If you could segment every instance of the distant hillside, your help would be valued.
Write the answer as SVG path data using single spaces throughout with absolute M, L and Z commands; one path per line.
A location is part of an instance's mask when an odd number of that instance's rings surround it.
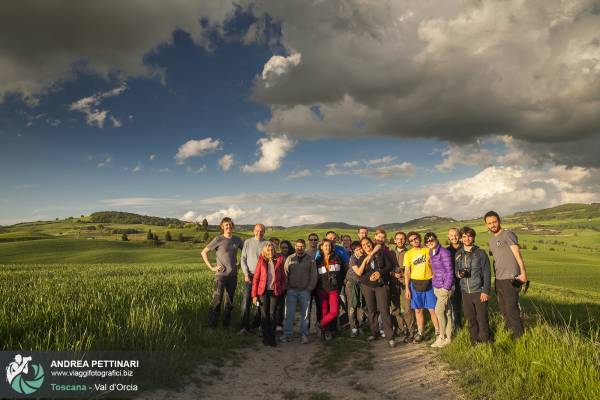
M 132 213 L 111 211 L 105 211 L 101 212 L 92 213 L 89 217 L 89 221 L 93 223 L 103 223 L 126 224 L 140 224 L 162 226 L 174 225 L 177 226 L 183 226 L 184 222 L 178 219 L 172 218 L 165 218 L 141 215 Z
M 454 219 L 446 217 L 431 216 L 427 216 L 400 223 L 395 223 L 383 224 L 376 227 L 383 229 L 387 231 L 394 231 L 401 230 L 405 229 L 409 227 L 421 227 L 430 226 L 434 224 L 453 223 L 458 221 Z
M 531 220 L 531 221 L 542 220 L 571 219 L 588 219 L 600 217 L 600 203 L 584 204 L 570 203 L 550 208 L 523 212 L 518 212 L 508 217 L 509 218 L 517 218 Z

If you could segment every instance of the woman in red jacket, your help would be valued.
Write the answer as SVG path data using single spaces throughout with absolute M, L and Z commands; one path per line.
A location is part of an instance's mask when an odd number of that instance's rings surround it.
M 277 254 L 274 246 L 271 242 L 267 242 L 263 247 L 257 263 L 256 270 L 253 278 L 252 293 L 253 302 L 258 305 L 261 304 L 261 325 L 263 336 L 263 345 L 276 346 L 276 318 L 279 308 L 283 306 L 282 295 L 285 289 L 285 284 L 286 280 L 284 266 L 284 260 L 283 256 Z
M 321 303 L 322 313 L 322 318 L 317 325 L 317 330 L 323 339 L 328 340 L 332 340 L 332 335 L 331 331 L 338 317 L 339 301 L 339 290 L 343 284 L 342 271 L 343 262 L 334 249 L 334 245 L 329 239 L 323 239 L 320 248 L 320 253 L 315 262 L 318 274 L 317 289 L 318 296 Z

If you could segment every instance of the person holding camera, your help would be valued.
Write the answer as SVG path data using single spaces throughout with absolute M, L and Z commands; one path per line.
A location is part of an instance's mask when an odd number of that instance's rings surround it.
M 388 340 L 389 346 L 393 348 L 396 344 L 393 335 L 393 331 L 389 308 L 389 298 L 387 286 L 390 273 L 394 267 L 389 259 L 383 252 L 383 248 L 379 243 L 375 246 L 370 238 L 366 237 L 361 240 L 361 245 L 365 254 L 362 259 L 359 266 L 353 266 L 353 271 L 359 278 L 361 290 L 365 299 L 371 331 L 371 335 L 366 339 L 370 341 L 377 339 L 378 331 L 377 311 L 381 318 L 385 335 Z
M 439 333 L 439 325 L 435 311 L 437 300 L 433 291 L 432 282 L 432 273 L 428 248 L 423 248 L 421 244 L 421 237 L 419 233 L 413 231 L 407 234 L 409 243 L 412 247 L 404 256 L 405 278 L 405 287 L 409 288 L 405 292 L 406 299 L 410 301 L 411 308 L 415 310 L 418 331 L 413 340 L 414 343 L 421 343 L 424 339 L 424 328 L 425 322 L 424 309 L 428 310 L 430 317 L 435 329 L 436 337 Z
M 484 215 L 484 220 L 492 235 L 489 240 L 489 248 L 494 260 L 495 284 L 499 307 L 506 326 L 511 332 L 514 338 L 518 338 L 523 335 L 524 331 L 519 308 L 519 295 L 520 289 L 523 284 L 528 282 L 528 278 L 518 242 L 517 236 L 512 232 L 501 228 L 500 216 L 494 211 L 490 211 Z
M 339 296 L 338 291 L 341 289 L 343 282 L 342 272 L 343 268 L 343 262 L 341 258 L 335 251 L 333 242 L 328 239 L 323 239 L 320 246 L 319 253 L 315 261 L 318 275 L 317 288 L 317 294 L 322 308 L 321 319 L 317 325 L 317 329 L 324 340 L 332 340 L 332 335 L 331 331 L 335 329 L 335 325 L 338 316 L 339 302 Z
M 490 332 L 488 320 L 488 302 L 491 285 L 491 272 L 489 259 L 486 253 L 475 244 L 476 231 L 471 228 L 466 226 L 461 229 L 462 247 L 457 251 L 455 261 L 455 270 L 456 276 L 460 278 L 460 283 L 462 294 L 462 300 L 464 315 L 469 324 L 469 330 L 472 344 L 481 343 L 485 343 L 490 341 Z

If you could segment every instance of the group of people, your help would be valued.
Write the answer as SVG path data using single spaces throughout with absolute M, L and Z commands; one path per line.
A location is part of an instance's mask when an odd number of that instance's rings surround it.
M 314 302 L 316 318 L 315 324 L 319 337 L 329 341 L 342 329 L 350 327 L 352 337 L 358 337 L 366 326 L 369 330 L 368 341 L 385 338 L 391 348 L 401 339 L 406 343 L 419 343 L 425 341 L 425 319 L 428 314 L 435 330 L 436 337 L 431 347 L 444 347 L 450 343 L 454 332 L 462 327 L 462 316 L 467 321 L 472 344 L 489 342 L 488 303 L 491 287 L 491 269 L 489 255 L 475 244 L 476 231 L 470 227 L 452 228 L 448 231 L 449 246 L 443 247 L 435 233 L 427 232 L 423 237 L 417 232 L 396 232 L 393 237 L 394 248 L 388 247 L 386 230 L 377 229 L 371 239 L 367 227 L 359 227 L 356 241 L 344 234 L 339 245 L 336 232 L 330 230 L 321 241 L 315 232 L 308 235 L 308 243 L 301 237 L 293 243 L 275 238 L 265 239 L 265 225 L 256 223 L 253 232 L 254 236 L 243 241 L 234 234 L 234 222 L 226 216 L 220 223 L 222 234 L 214 238 L 202 251 L 202 257 L 209 269 L 215 272 L 215 286 L 208 316 L 208 327 L 216 327 L 223 306 L 222 325 L 229 327 L 238 277 L 237 253 L 241 251 L 240 265 L 244 276 L 244 293 L 241 308 L 241 335 L 259 328 L 265 345 L 276 346 L 279 331 L 279 343 L 291 341 L 296 311 L 299 307 L 301 343 L 308 343 L 311 311 Z M 502 228 L 500 216 L 493 210 L 484 215 L 485 224 L 491 233 L 489 247 L 492 256 L 498 304 L 506 326 L 516 339 L 524 334 L 519 305 L 519 290 L 528 279 L 516 234 Z M 216 252 L 216 264 L 211 263 L 209 256 L 210 251 Z

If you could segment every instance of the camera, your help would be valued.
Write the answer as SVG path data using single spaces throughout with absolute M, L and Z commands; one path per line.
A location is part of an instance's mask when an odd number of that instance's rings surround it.
M 462 268 L 457 271 L 457 276 L 458 274 L 459 278 L 467 278 L 471 277 L 471 270 L 468 268 Z

